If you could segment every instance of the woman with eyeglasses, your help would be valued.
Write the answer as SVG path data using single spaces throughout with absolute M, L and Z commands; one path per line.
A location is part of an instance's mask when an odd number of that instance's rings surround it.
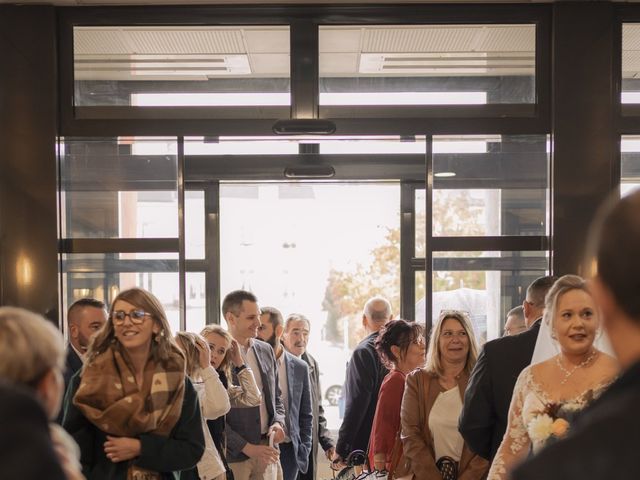
M 462 409 L 462 403 L 469 376 L 477 357 L 476 339 L 468 317 L 463 311 L 443 311 L 431 333 L 425 368 L 413 372 L 407 376 L 401 411 L 402 438 L 404 455 L 409 461 L 410 469 L 415 479 L 472 480 L 484 478 L 489 466 L 488 462 L 469 450 L 458 430 L 458 418 Z
M 125 480 L 134 479 L 155 480 L 178 479 L 181 471 L 193 468 L 204 454 L 204 441 L 200 410 L 195 390 L 185 373 L 185 358 L 173 339 L 163 307 L 154 295 L 138 287 L 121 292 L 113 301 L 107 323 L 92 339 L 83 368 L 73 377 L 65 399 L 65 413 L 63 424 L 80 445 L 83 470 L 89 480 Z

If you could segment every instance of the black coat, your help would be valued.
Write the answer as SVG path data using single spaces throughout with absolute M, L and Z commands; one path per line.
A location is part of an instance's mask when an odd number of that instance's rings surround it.
M 62 480 L 66 478 L 64 474 L 53 449 L 49 426 L 49 421 L 40 402 L 28 391 L 12 385 L 0 382 L 0 479 L 38 480 L 42 479 L 55 480 Z
M 570 428 L 567 438 L 552 445 L 524 463 L 514 471 L 512 478 L 516 480 L 531 480 L 535 479 L 556 480 L 585 480 L 632 479 L 636 480 L 640 478 L 640 460 L 638 454 L 640 447 L 640 414 L 638 408 L 640 404 L 640 361 L 630 368 L 584 411 Z
M 64 392 L 66 392 L 72 378 L 75 373 L 82 368 L 83 364 L 81 359 L 73 348 L 70 343 L 67 347 L 67 351 L 66 358 L 64 376 Z M 61 408 L 56 421 L 58 424 L 62 424 L 63 416 L 63 408 Z
M 307 472 L 298 474 L 298 480 L 316 480 L 318 446 L 319 442 L 324 452 L 335 445 L 327 427 L 327 423 L 322 405 L 322 396 L 319 377 L 320 373 L 317 361 L 307 351 L 300 357 L 309 365 L 309 371 L 311 387 L 312 407 L 314 418 L 312 436 L 312 450 L 309 457 L 309 464 Z
M 504 337 L 487 342 L 480 354 L 471 375 L 464 399 L 464 404 L 459 425 L 459 430 L 471 450 L 488 460 L 492 460 L 501 444 L 507 426 L 509 408 L 516 381 L 522 370 L 530 364 L 541 322 L 539 319 L 526 331 L 517 335 Z
M 345 397 L 345 411 L 344 418 L 339 431 L 339 437 L 336 447 L 337 452 L 343 459 L 354 450 L 367 450 L 374 416 L 381 384 L 388 371 L 382 364 L 375 348 L 375 343 L 378 333 L 374 332 L 360 342 L 354 351 L 347 367 L 344 393 Z

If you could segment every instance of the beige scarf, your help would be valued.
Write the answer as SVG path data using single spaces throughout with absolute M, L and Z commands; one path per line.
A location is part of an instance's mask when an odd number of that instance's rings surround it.
M 126 358 L 126 353 L 115 344 L 84 366 L 79 387 L 73 400 L 74 405 L 81 411 L 88 420 L 105 433 L 115 436 L 136 437 L 145 432 L 167 437 L 180 418 L 184 396 L 185 374 L 184 357 L 175 350 L 165 366 L 155 363 L 150 357 L 144 368 L 143 381 L 140 387 L 136 384 L 134 372 Z M 159 474 L 130 465 L 127 479 L 160 479 Z

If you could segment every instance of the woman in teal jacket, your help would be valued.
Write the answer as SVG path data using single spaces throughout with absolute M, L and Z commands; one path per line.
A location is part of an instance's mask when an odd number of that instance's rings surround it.
M 179 479 L 179 471 L 193 468 L 201 458 L 204 448 L 200 410 L 195 390 L 186 375 L 184 357 L 172 337 L 165 313 L 159 301 L 150 292 L 135 288 L 120 293 L 113 302 L 108 321 L 92 340 L 82 369 L 72 380 L 66 395 L 63 425 L 80 446 L 83 471 L 88 480 L 154 480 Z

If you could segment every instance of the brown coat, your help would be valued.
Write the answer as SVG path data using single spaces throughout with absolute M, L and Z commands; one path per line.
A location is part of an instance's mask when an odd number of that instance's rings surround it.
M 438 395 L 442 390 L 436 375 L 427 372 L 423 370 L 416 370 L 407 376 L 404 394 L 401 409 L 401 423 L 402 431 L 401 435 L 405 457 L 410 461 L 410 468 L 417 480 L 434 480 L 442 478 L 436 464 L 432 437 L 428 424 L 429 414 Z M 485 477 L 489 467 L 488 461 L 473 453 L 465 443 L 459 464 L 458 480 L 479 480 Z M 463 398 L 468 380 L 468 374 L 463 373 L 458 380 L 458 386 L 461 398 Z

